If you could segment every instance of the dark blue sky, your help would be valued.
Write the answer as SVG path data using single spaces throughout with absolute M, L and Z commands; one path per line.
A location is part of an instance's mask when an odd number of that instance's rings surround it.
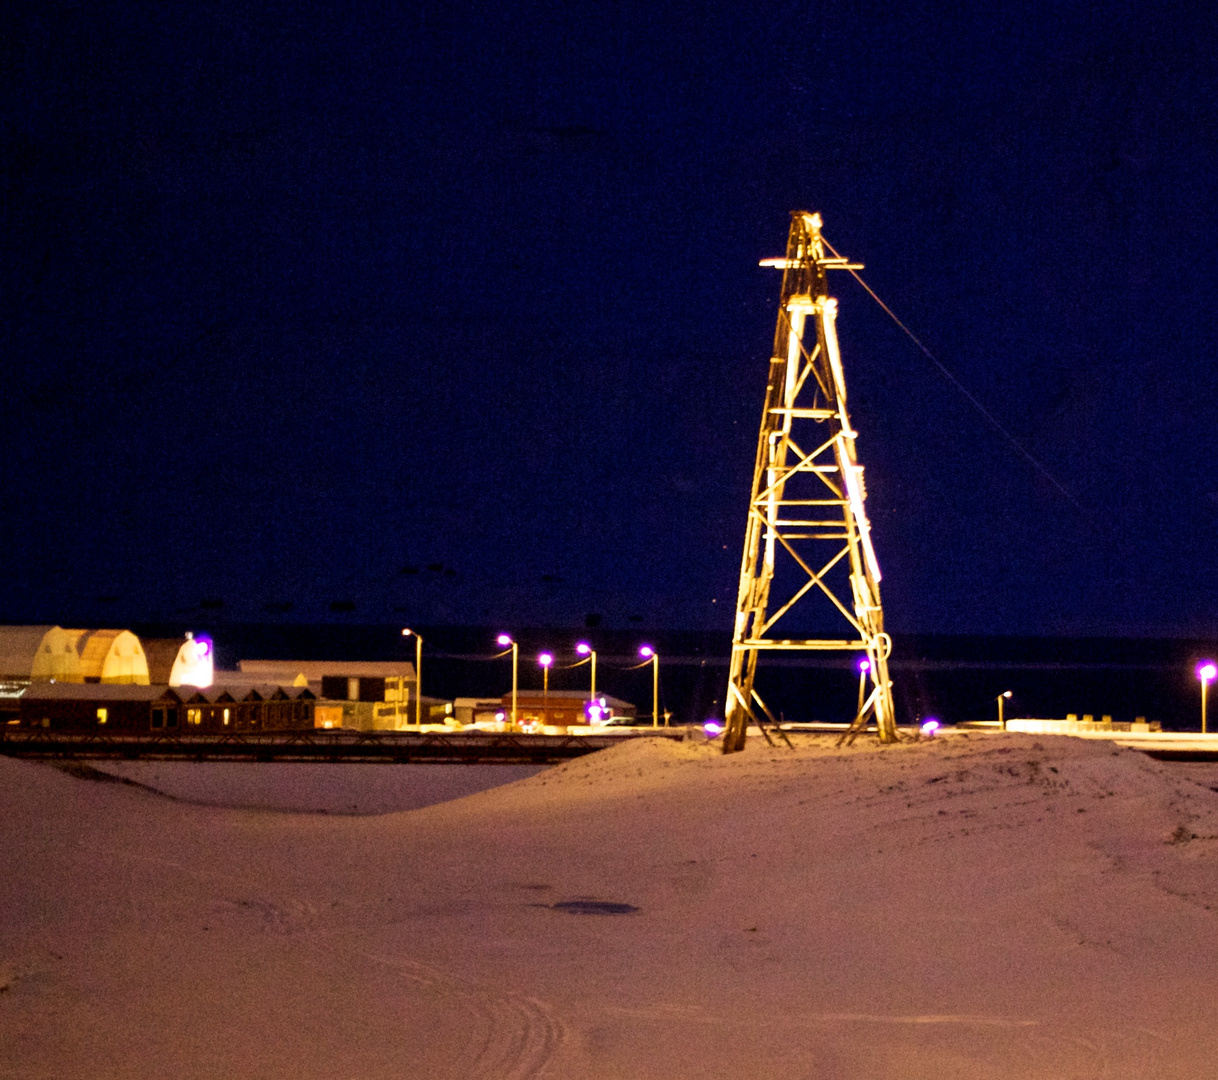
M 596 611 L 612 626 L 728 628 L 779 280 L 756 261 L 781 252 L 791 209 L 821 211 L 827 235 L 920 337 L 1077 499 L 1081 513 L 1002 441 L 848 277 L 836 279 L 844 353 L 891 629 L 907 632 L 1218 633 L 1215 185 L 1218 70 L 1213 16 L 1197 4 L 623 4 L 340 6 L 173 3 L 9 6 L 3 20 L 4 368 L 0 619 L 103 623 L 192 618 L 202 610 L 234 619 L 573 624 Z

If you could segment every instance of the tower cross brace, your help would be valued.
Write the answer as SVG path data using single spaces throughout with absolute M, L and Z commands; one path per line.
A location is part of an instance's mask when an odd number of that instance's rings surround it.
M 831 269 L 861 269 L 840 256 L 827 254 L 818 213 L 794 212 L 785 257 L 762 262 L 784 272 L 746 527 L 730 662 L 723 750 L 727 754 L 744 748 L 748 723 L 775 719 L 754 685 L 759 654 L 774 651 L 864 651 L 867 660 L 857 712 L 850 730 L 862 728 L 872 716 L 881 741 L 897 739 L 888 662 L 892 641 L 884 631 L 879 586 L 881 576 L 866 515 L 863 470 L 856 457 L 856 435 L 847 410 L 846 388 L 835 324 L 838 301 L 828 295 L 827 272 Z M 842 628 L 837 639 L 779 637 L 778 624 L 795 609 L 818 602 Z

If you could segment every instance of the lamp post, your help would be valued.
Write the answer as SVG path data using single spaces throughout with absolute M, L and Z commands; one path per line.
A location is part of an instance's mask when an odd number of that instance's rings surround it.
M 550 720 L 548 710 L 548 676 L 550 668 L 553 663 L 553 655 L 547 652 L 543 652 L 538 657 L 538 664 L 542 667 L 543 673 L 543 724 L 548 724 Z
M 422 636 L 408 627 L 402 630 L 402 637 L 414 636 L 416 643 L 416 663 L 415 726 L 421 728 L 421 664 L 423 641 Z
M 861 717 L 863 709 L 866 679 L 871 667 L 869 659 L 865 658 L 860 658 L 857 665 L 859 677 L 858 702 L 856 712 L 856 721 Z
M 586 642 L 577 643 L 576 650 L 577 654 L 590 658 L 591 670 L 591 689 L 590 696 L 592 700 L 596 700 L 596 651 Z
M 651 660 L 653 671 L 653 727 L 658 727 L 659 715 L 658 701 L 659 697 L 659 687 L 658 654 L 649 645 L 643 645 L 639 651 L 639 655 Z
M 518 668 L 518 644 L 507 634 L 500 634 L 496 640 L 499 645 L 506 648 L 510 647 L 512 658 L 512 701 L 510 721 L 510 729 L 515 731 L 517 723 Z
M 1203 734 L 1207 733 L 1207 691 L 1208 683 L 1214 680 L 1218 672 L 1218 668 L 1213 661 L 1205 660 L 1200 663 L 1196 670 L 1196 674 L 1201 683 L 1201 730 Z
M 1004 716 L 1004 702 L 1012 697 L 1012 691 L 1006 690 L 996 697 L 1000 730 L 1006 731 L 1006 722 Z

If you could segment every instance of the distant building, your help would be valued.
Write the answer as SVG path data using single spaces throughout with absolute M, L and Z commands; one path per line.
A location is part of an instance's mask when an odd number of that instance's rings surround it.
M 52 655 L 45 657 L 41 656 L 43 644 L 48 643 L 48 636 L 54 631 L 64 634 L 61 628 L 49 626 L 0 626 L 0 679 L 7 681 L 19 681 L 28 684 L 36 665 L 40 662 L 49 670 L 57 661 L 66 675 L 69 671 L 79 673 L 79 657 L 72 646 L 70 660 L 64 656 L 66 643 L 59 639 L 52 646 Z M 60 681 L 70 681 L 66 677 Z
M 166 686 L 126 684 L 47 683 L 32 683 L 21 696 L 19 720 L 21 726 L 80 732 L 144 733 L 158 728 L 171 730 L 178 728 L 182 699 L 176 691 Z
M 316 697 L 308 687 L 288 687 L 267 685 L 233 693 L 226 689 L 215 687 L 193 690 L 183 687 L 183 723 L 185 732 L 208 733 L 302 730 L 312 730 L 315 726 Z
M 150 685 L 150 678 L 146 659 L 139 638 L 129 630 L 80 631 L 81 636 L 75 644 L 80 658 L 80 672 L 83 681 L 116 684 Z
M 456 697 L 453 702 L 453 714 L 455 721 L 463 725 L 469 725 L 479 722 L 493 721 L 498 713 L 502 711 L 502 704 L 499 698 Z
M 551 691 L 547 694 L 532 690 L 517 693 L 517 724 L 537 723 L 549 726 L 580 726 L 588 723 L 593 709 L 597 710 L 597 719 L 607 719 L 611 716 L 633 718 L 637 716 L 637 707 L 627 702 L 607 695 L 600 695 L 594 700 L 584 691 Z M 510 714 L 513 697 L 509 692 L 498 700 L 498 710 Z
M 24 680 L 31 682 L 131 684 L 148 685 L 150 681 L 147 660 L 138 637 L 128 630 L 110 629 L 93 630 L 67 629 L 57 626 L 0 626 L 0 679 L 7 681 Z
M 187 632 L 185 638 L 161 639 L 144 639 L 143 644 L 148 666 L 150 683 L 174 686 L 182 685 L 204 687 L 212 685 L 214 678 L 214 650 L 210 638 Z
M 314 726 L 315 695 L 306 687 L 263 686 L 235 695 L 223 690 L 158 685 L 39 683 L 31 685 L 20 697 L 19 723 L 22 727 L 47 728 L 76 732 L 112 732 L 121 734 L 166 733 L 229 733 L 260 731 L 311 730 Z
M 241 660 L 238 672 L 215 672 L 215 686 L 237 685 L 240 680 L 261 679 L 307 686 L 320 699 L 315 711 L 317 726 L 324 728 L 345 728 L 368 731 L 405 730 L 414 725 L 416 713 L 414 702 L 419 688 L 413 663 L 406 661 L 311 661 Z M 435 723 L 436 704 L 442 712 L 445 703 L 425 698 L 418 715 L 422 723 Z

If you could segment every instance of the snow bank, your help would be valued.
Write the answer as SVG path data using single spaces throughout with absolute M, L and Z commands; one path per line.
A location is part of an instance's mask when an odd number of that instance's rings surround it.
M 183 804 L 127 784 L 91 782 L 36 764 L 0 759 L 0 912 L 0 1044 L 6 1077 L 227 1077 L 900 1078 L 1209 1076 L 1216 1048 L 1209 997 L 1217 889 L 1218 805 L 1214 771 L 1155 762 L 1133 751 L 1063 738 L 989 734 L 888 748 L 860 744 L 843 752 L 809 737 L 794 752 L 758 746 L 726 759 L 712 746 L 636 741 L 455 802 L 381 816 L 288 815 Z M 573 914 L 563 901 L 618 904 L 623 914 Z
M 493 764 L 401 764 L 266 762 L 94 761 L 91 766 L 178 799 L 210 805 L 256 809 L 345 814 L 379 814 L 414 809 L 454 799 L 538 774 L 545 766 Z

